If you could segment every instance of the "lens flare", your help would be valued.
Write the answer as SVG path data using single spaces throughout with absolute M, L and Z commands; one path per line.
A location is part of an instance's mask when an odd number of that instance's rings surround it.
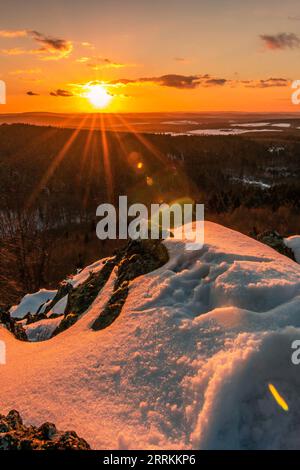
M 269 383 L 268 385 L 269 389 L 275 400 L 281 408 L 283 408 L 284 411 L 288 411 L 289 409 L 288 405 L 284 399 L 279 393 L 273 384 Z

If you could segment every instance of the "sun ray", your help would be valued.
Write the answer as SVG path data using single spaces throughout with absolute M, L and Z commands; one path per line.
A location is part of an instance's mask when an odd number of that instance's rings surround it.
M 89 166 L 87 176 L 87 181 L 85 186 L 85 190 L 83 200 L 83 206 L 86 208 L 88 204 L 89 197 L 91 190 L 91 184 L 92 176 L 95 165 L 95 159 L 97 144 L 96 139 L 96 135 L 93 133 L 91 140 L 91 146 L 90 157 L 88 161 L 89 162 Z
M 103 116 L 103 114 L 100 114 L 100 126 L 101 138 L 103 155 L 103 159 L 105 175 L 105 176 L 107 187 L 108 202 L 113 202 L 113 180 L 111 167 L 109 155 L 109 151 L 106 133 L 104 121 Z
M 28 210 L 34 203 L 36 199 L 51 177 L 64 158 L 69 149 L 76 139 L 79 133 L 83 127 L 86 121 L 87 117 L 88 116 L 84 116 L 78 127 L 73 132 L 70 137 L 56 156 L 50 165 L 44 176 L 41 179 L 39 183 L 28 199 L 26 206 Z
M 130 133 L 134 134 L 134 135 L 152 155 L 156 157 L 158 160 L 166 165 L 168 163 L 164 157 L 164 156 L 153 144 L 146 139 L 131 125 L 119 114 L 115 113 L 116 118 L 127 128 Z
M 83 153 L 83 157 L 80 164 L 80 168 L 79 177 L 81 176 L 83 168 L 84 168 L 86 162 L 90 147 L 93 134 L 94 134 L 96 121 L 96 115 L 93 114 L 92 119 L 91 125 L 89 130 L 88 133 L 87 139 L 84 148 Z

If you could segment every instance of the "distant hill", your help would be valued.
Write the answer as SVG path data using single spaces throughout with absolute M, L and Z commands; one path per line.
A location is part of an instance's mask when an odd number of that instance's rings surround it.
M 121 114 L 113 113 L 88 113 L 60 113 L 38 112 L 25 113 L 0 114 L 0 123 L 22 123 L 47 126 L 52 126 L 74 128 L 80 126 L 84 129 L 97 128 L 120 131 L 128 131 L 133 130 L 137 132 L 186 132 L 199 129 L 232 127 L 237 124 L 272 121 L 272 123 L 287 121 L 294 127 L 300 126 L 300 113 L 243 113 L 229 112 L 209 113 L 205 112 L 201 113 L 127 113 Z

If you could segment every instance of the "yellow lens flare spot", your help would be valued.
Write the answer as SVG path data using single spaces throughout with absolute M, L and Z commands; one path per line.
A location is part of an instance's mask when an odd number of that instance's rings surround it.
M 109 105 L 112 99 L 112 97 L 107 91 L 104 86 L 103 86 L 99 84 L 95 85 L 91 85 L 89 86 L 87 91 L 85 94 L 85 96 L 89 101 L 95 108 L 104 108 Z
M 269 383 L 268 385 L 269 389 L 275 400 L 278 404 L 284 411 L 288 411 L 289 409 L 288 405 L 284 399 L 279 393 L 273 384 Z
M 153 184 L 154 182 L 152 177 L 147 176 L 146 181 L 147 185 L 149 186 L 153 186 Z
M 143 163 L 141 162 L 140 162 L 137 164 L 137 168 L 140 169 L 144 168 L 143 167 Z

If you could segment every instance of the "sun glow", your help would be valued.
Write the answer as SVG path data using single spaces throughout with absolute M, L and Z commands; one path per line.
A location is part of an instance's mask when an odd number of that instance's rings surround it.
M 103 86 L 99 84 L 95 85 L 89 85 L 87 92 L 86 91 L 85 96 L 92 105 L 96 108 L 103 108 L 107 107 L 110 103 L 112 99 L 112 97 L 107 91 L 104 86 Z

